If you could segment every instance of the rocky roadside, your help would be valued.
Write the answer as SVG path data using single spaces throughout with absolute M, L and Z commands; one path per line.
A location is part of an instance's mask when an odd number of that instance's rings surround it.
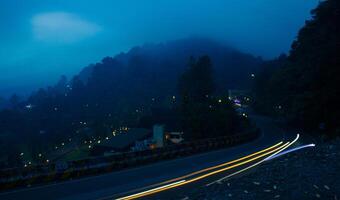
M 224 199 L 241 199 L 246 200 L 261 199 L 288 199 L 292 200 L 299 199 L 329 199 L 336 200 L 340 199 L 340 139 L 330 142 L 316 142 L 316 147 L 297 151 L 290 153 L 266 163 L 249 172 L 241 176 L 232 178 L 223 182 L 206 187 L 201 187 L 187 192 L 187 194 L 179 196 L 177 199 L 186 199 L 184 200 L 199 199 L 217 200 Z

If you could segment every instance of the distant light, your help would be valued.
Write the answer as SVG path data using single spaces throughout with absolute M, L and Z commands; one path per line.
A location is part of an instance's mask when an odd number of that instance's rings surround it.
M 40 157 L 42 157 L 42 154 L 40 153 L 37 155 Z
M 57 145 L 55 148 L 56 149 L 58 149 Z
M 173 99 L 176 99 L 176 96 L 172 96 Z
M 56 111 L 59 109 L 56 107 L 53 109 Z
M 28 164 L 31 165 L 31 161 L 29 161 Z
M 65 142 L 61 143 L 62 146 L 66 145 L 63 143 Z
M 238 99 L 235 99 L 234 101 L 235 105 L 236 103 L 240 104 L 242 102 Z
M 88 147 L 89 149 L 93 147 L 91 146 L 90 144 Z
M 27 164 L 25 164 L 24 167 L 27 167 Z
M 220 99 L 217 101 L 220 103 L 223 101 Z
M 32 104 L 29 104 L 25 106 L 27 109 L 32 109 L 33 108 Z
M 46 162 L 48 163 L 49 161 L 47 158 Z
M 70 139 L 69 137 L 69 141 L 72 141 L 71 137 Z
M 254 79 L 255 75 L 254 72 L 253 74 L 252 72 L 251 77 L 253 77 Z
M 96 143 L 100 144 L 101 142 L 101 140 L 97 140 L 99 141 Z
M 104 138 L 107 140 L 110 138 L 108 137 Z
M 114 136 L 116 136 L 116 131 L 113 131 L 112 134 Z
M 155 98 L 152 98 L 152 101 L 155 101 Z
M 24 155 L 23 151 L 21 154 L 20 152 L 20 156 L 23 156 Z
M 91 139 L 89 142 L 92 143 Z
M 85 145 L 87 142 L 88 141 L 84 141 Z

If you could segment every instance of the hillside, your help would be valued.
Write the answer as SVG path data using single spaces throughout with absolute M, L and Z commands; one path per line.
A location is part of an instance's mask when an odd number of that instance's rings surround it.
M 204 55 L 208 55 L 212 60 L 218 85 L 221 90 L 229 89 L 245 89 L 250 87 L 250 82 L 249 75 L 259 70 L 262 60 L 251 55 L 243 53 L 235 49 L 221 44 L 214 40 L 193 38 L 186 39 L 176 40 L 158 44 L 146 44 L 142 46 L 137 46 L 125 53 L 121 53 L 115 56 L 104 58 L 101 63 L 96 63 L 84 68 L 79 75 L 79 79 L 86 81 L 94 74 L 92 73 L 96 68 L 105 67 L 111 68 L 111 74 L 105 74 L 108 76 L 128 76 L 124 78 L 126 79 L 136 74 L 145 81 L 155 81 L 156 84 L 161 78 L 164 83 L 173 90 L 176 85 L 172 83 L 177 81 L 178 76 L 187 68 L 190 56 L 197 57 Z M 130 79 L 128 84 L 132 85 L 131 81 Z
M 255 91 L 257 97 L 257 110 L 264 111 L 283 117 L 293 125 L 302 127 L 309 130 L 319 130 L 327 134 L 332 136 L 340 134 L 340 125 L 339 121 L 340 115 L 340 88 L 338 76 L 340 72 L 339 36 L 340 32 L 338 27 L 340 8 L 339 1 L 335 0 L 321 1 L 319 6 L 311 12 L 313 18 L 308 20 L 300 30 L 296 39 L 292 44 L 290 52 L 286 58 L 283 56 L 276 60 L 266 63 L 267 68 L 257 77 Z

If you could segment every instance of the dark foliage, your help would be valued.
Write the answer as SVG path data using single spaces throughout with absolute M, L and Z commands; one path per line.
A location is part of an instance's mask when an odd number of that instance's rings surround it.
M 214 93 L 215 87 L 213 75 L 212 64 L 208 56 L 202 56 L 196 61 L 192 58 L 190 59 L 189 68 L 179 79 L 179 90 L 181 98 L 181 118 L 184 132 L 187 139 L 196 139 L 214 137 L 224 135 L 232 134 L 237 126 L 236 114 L 229 101 L 221 102 L 212 96 Z
M 185 70 L 189 56 L 209 55 L 214 62 L 214 69 L 216 73 L 213 89 L 217 92 L 225 92 L 230 88 L 249 88 L 249 74 L 257 70 L 262 60 L 220 45 L 210 40 L 196 39 L 186 39 L 155 45 L 148 45 L 132 48 L 129 52 L 120 54 L 114 57 L 106 57 L 100 62 L 89 66 L 76 76 L 68 81 L 64 75 L 55 86 L 37 90 L 26 100 L 20 100 L 15 94 L 10 101 L 10 109 L 0 111 L 0 134 L 7 134 L 7 141 L 14 140 L 17 145 L 23 144 L 25 149 L 30 152 L 49 151 L 55 144 L 59 144 L 70 137 L 81 139 L 94 135 L 98 136 L 107 134 L 117 127 L 125 126 L 134 127 L 139 126 L 150 127 L 150 123 L 156 122 L 162 119 L 161 114 L 153 114 L 155 106 L 167 110 L 176 109 L 177 101 L 173 96 L 178 96 L 177 83 L 179 77 Z M 203 76 L 194 78 L 203 80 L 195 85 L 197 92 L 206 87 L 202 93 L 212 93 L 211 83 L 206 82 Z M 168 119 L 163 119 L 175 127 L 179 127 L 178 120 Z M 179 113 L 176 110 L 172 111 L 174 118 L 178 118 Z M 203 67 L 207 61 L 203 59 L 200 65 Z M 202 74 L 210 72 L 202 68 Z
M 340 88 L 339 79 L 340 67 L 339 62 L 340 54 L 339 47 L 340 43 L 339 38 L 340 33 L 339 28 L 339 14 L 340 12 L 339 1 L 335 0 L 330 0 L 326 1 L 322 1 L 316 9 L 312 11 L 312 19 L 306 22 L 305 26 L 300 30 L 297 39 L 293 42 L 289 56 L 284 61 L 278 60 L 269 62 L 268 65 L 275 65 L 264 71 L 259 79 L 255 88 L 256 95 L 258 96 L 258 105 L 262 104 L 261 108 L 268 111 L 278 113 L 287 118 L 290 122 L 308 129 L 315 129 L 319 128 L 327 131 L 327 134 L 340 134 Z

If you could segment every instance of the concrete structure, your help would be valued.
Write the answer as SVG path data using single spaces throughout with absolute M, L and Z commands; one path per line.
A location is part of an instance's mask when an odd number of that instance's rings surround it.
M 157 148 L 162 147 L 163 147 L 165 142 L 164 125 L 159 124 L 155 124 L 153 127 L 153 139 Z

